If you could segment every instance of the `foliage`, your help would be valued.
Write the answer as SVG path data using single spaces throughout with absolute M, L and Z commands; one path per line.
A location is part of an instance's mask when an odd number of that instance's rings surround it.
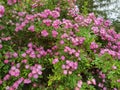
M 119 63 L 120 57 L 120 34 L 116 33 L 110 25 L 110 21 L 96 16 L 92 13 L 88 13 L 87 9 L 86 7 L 88 3 L 87 1 L 84 3 L 85 7 L 81 8 L 84 14 L 77 13 L 71 10 L 73 9 L 68 7 L 68 3 L 64 0 L 60 1 L 56 0 L 25 0 L 12 2 L 0 1 L 0 16 L 1 14 L 0 21 L 0 90 L 25 90 L 75 90 L 102 90 L 100 89 L 107 90 L 119 90 L 120 86 L 120 61 Z

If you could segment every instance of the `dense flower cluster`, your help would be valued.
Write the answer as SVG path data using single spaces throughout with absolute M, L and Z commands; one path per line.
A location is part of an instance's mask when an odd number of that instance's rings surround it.
M 30 67 L 31 71 L 32 72 L 28 74 L 28 77 L 31 78 L 32 77 L 36 79 L 39 77 L 37 76 L 42 74 L 42 70 L 41 72 L 42 68 L 42 66 L 40 65 L 35 64 L 34 66 Z
M 17 77 L 21 74 L 20 73 L 19 67 L 21 66 L 14 67 L 16 66 L 12 66 L 9 72 L 10 75 L 13 76 Z
M 18 3 L 16 2 L 20 0 L 18 0 L 7 0 L 8 5 L 12 5 Z
M 111 23 L 109 20 L 105 20 L 101 17 L 96 17 L 93 12 L 85 16 L 79 13 L 79 11 L 77 10 L 78 13 L 74 12 L 72 8 L 65 12 L 68 12 L 66 18 L 62 17 L 61 12 L 63 10 L 58 7 L 54 9 L 45 9 L 40 12 L 36 11 L 37 7 L 42 6 L 44 7 L 42 1 L 38 0 L 32 0 L 30 6 L 32 6 L 32 10 L 28 12 L 27 10 L 23 12 L 22 9 L 20 12 L 16 10 L 12 11 L 9 17 L 10 19 L 9 21 L 5 18 L 9 16 L 5 16 L 4 17 L 5 9 L 3 5 L 0 5 L 0 18 L 4 19 L 7 21 L 0 23 L 0 59 L 1 57 L 0 64 L 0 89 L 12 90 L 16 90 L 27 85 L 33 89 L 37 87 L 40 88 L 44 87 L 44 89 L 55 89 L 62 90 L 63 88 L 66 90 L 70 89 L 71 90 L 75 89 L 76 90 L 87 90 L 85 89 L 95 90 L 99 89 L 106 90 L 110 89 L 111 90 L 119 90 L 120 86 L 119 70 L 120 66 L 119 67 L 120 53 L 120 34 L 114 31 L 114 29 L 110 27 Z M 19 0 L 8 0 L 8 5 L 13 5 L 21 1 Z M 9 13 L 9 8 L 6 12 Z M 9 33 L 8 31 L 9 28 Z M 7 34 L 6 32 L 7 29 Z
M 78 63 L 76 62 L 71 61 L 67 60 L 66 59 L 66 64 L 64 64 L 62 65 L 63 73 L 63 74 L 67 75 L 68 74 L 72 74 L 73 71 L 77 69 L 78 65 Z

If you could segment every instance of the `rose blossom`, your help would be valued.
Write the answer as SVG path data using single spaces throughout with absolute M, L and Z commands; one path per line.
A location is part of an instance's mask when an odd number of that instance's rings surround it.
M 4 6 L 0 5 L 0 19 L 4 14 L 5 10 Z
M 48 34 L 47 30 L 43 30 L 42 32 L 41 30 L 41 34 L 43 37 L 47 37 L 48 35 Z

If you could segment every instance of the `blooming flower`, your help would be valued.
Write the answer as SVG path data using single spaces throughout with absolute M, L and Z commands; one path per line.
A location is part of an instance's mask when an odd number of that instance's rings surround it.
M 67 74 L 67 70 L 64 70 L 63 73 L 65 76 Z
M 57 64 L 55 63 L 59 62 L 58 58 L 55 58 L 52 63 L 53 64 Z
M 16 0 L 9 0 L 7 1 L 8 5 L 12 5 L 16 3 L 18 1 Z
M 53 20 L 48 19 L 44 19 L 43 22 L 45 24 L 47 25 L 45 26 L 50 26 L 52 21 Z
M 4 6 L 0 5 L 0 19 L 4 14 L 5 10 Z
M 13 57 L 16 57 L 14 58 L 18 57 L 18 55 L 15 51 L 15 53 L 13 53 Z
M 41 30 L 41 34 L 43 37 L 47 37 L 49 35 L 47 31 L 48 30 L 43 30 L 42 32 Z
M 79 82 L 78 80 L 77 87 L 81 88 L 82 84 L 82 83 L 81 79 Z
M 58 19 L 56 20 L 54 20 L 52 24 L 52 26 L 56 29 L 60 27 L 58 26 L 60 26 L 62 22 Z
M 7 59 L 3 61 L 5 62 L 3 63 L 8 64 L 9 60 L 8 61 Z
M 0 79 L 0 86 L 3 82 L 2 79 L 1 81 Z
M 61 56 L 61 60 L 65 60 L 65 56 Z
M 20 73 L 20 70 L 16 67 L 14 66 L 13 65 L 9 71 L 9 74 L 12 76 L 18 77 Z
M 20 56 L 25 57 L 26 57 L 26 55 L 28 54 L 24 53 Z
M 52 32 L 52 36 L 55 38 L 58 34 L 58 32 L 54 30 Z
M 98 48 L 98 45 L 94 42 L 93 41 L 90 45 L 90 49 L 94 50 Z
M 32 82 L 31 81 L 30 79 L 24 79 L 24 84 L 28 84 Z
M 28 29 L 29 31 L 34 32 L 35 30 L 35 29 L 34 25 L 31 25 Z
M 60 15 L 61 14 L 57 11 L 53 11 L 52 10 L 51 15 L 53 18 L 58 18 Z

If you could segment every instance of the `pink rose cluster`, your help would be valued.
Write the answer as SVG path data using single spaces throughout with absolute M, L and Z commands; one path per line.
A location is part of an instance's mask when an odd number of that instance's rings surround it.
M 2 37 L 1 40 L 3 41 L 7 41 L 11 40 L 11 37 L 9 36 L 7 37 Z
M 87 17 L 85 17 L 81 15 L 77 15 L 74 19 L 77 24 L 81 26 L 88 26 L 95 20 L 93 19 L 88 15 Z
M 21 0 L 7 0 L 8 5 L 13 5 L 20 1 Z
M 18 77 L 20 74 L 20 72 L 19 67 L 21 66 L 19 66 L 15 67 L 17 66 L 12 66 L 10 70 L 9 69 L 9 74 L 12 76 Z
M 38 47 L 36 45 L 32 45 L 34 44 L 30 42 L 29 44 L 28 42 L 28 49 L 25 51 L 26 52 L 21 55 L 24 57 L 29 56 L 31 58 L 41 58 L 42 56 L 46 56 L 47 54 L 47 53 L 42 46 Z
M 70 54 L 68 55 L 73 55 L 78 58 L 80 55 L 80 50 L 76 51 L 76 50 L 71 48 L 67 46 L 65 46 L 64 51 L 65 52 Z
M 72 24 L 71 20 L 63 19 L 62 24 L 63 24 L 65 29 L 73 28 L 73 24 Z
M 31 25 L 28 29 L 29 31 L 34 32 L 35 30 L 35 29 L 34 25 Z
M 41 34 L 43 37 L 46 37 L 50 34 L 46 31 L 48 30 L 43 30 L 42 29 Z
M 83 15 L 78 15 L 74 17 L 76 22 L 79 26 L 87 26 L 91 24 L 93 24 L 93 26 L 91 28 L 92 32 L 97 36 L 101 38 L 101 40 L 105 41 L 106 43 L 104 46 L 104 48 L 100 48 L 99 46 L 100 50 L 100 55 L 105 54 L 103 53 L 108 53 L 115 58 L 116 58 L 120 59 L 120 49 L 119 51 L 120 46 L 119 42 L 120 38 L 120 34 L 118 34 L 114 31 L 116 30 L 110 29 L 109 28 L 111 24 L 112 23 L 108 20 L 105 20 L 101 17 L 96 18 L 94 14 L 95 13 L 90 13 L 87 17 L 81 16 Z M 95 48 L 97 49 L 98 47 L 98 45 L 92 42 L 91 43 L 90 49 L 91 47 L 91 49 Z M 75 39 L 71 40 L 74 42 L 75 42 Z M 95 49 L 92 51 L 96 52 L 96 51 Z M 78 41 L 77 38 L 76 40 Z
M 33 1 L 32 8 L 35 8 L 44 6 L 44 3 L 40 0 L 31 0 Z
M 84 43 L 85 39 L 84 37 L 71 37 L 70 39 L 74 46 L 75 44 L 75 46 L 82 45 Z
M 48 19 L 47 20 L 48 16 L 50 16 L 55 19 L 59 17 L 60 17 L 60 13 L 58 11 L 54 10 L 52 11 L 48 9 L 44 10 L 43 12 L 34 14 L 26 14 L 25 18 L 23 19 L 22 17 L 23 21 L 19 23 L 16 23 L 16 26 L 15 31 L 17 32 L 21 30 L 24 30 L 24 27 L 28 24 L 32 22 L 34 22 L 34 21 L 37 17 L 38 21 L 39 19 L 42 20 L 43 24 L 47 24 L 45 25 L 50 26 L 52 24 L 52 20 Z M 30 31 L 34 32 L 35 30 L 34 31 L 35 26 L 33 25 L 32 25 L 27 29 Z M 54 27 L 54 23 L 53 21 L 53 25 Z M 25 15 L 25 14 L 24 13 L 24 15 Z M 20 14 L 20 16 L 21 16 L 21 15 Z
M 106 76 L 103 72 L 98 69 L 92 72 L 92 74 L 96 75 L 97 74 L 98 75 L 97 79 L 93 78 L 89 80 L 87 80 L 87 84 L 90 85 L 98 86 L 99 88 L 103 90 L 107 90 L 107 87 L 105 86 L 106 80 Z M 98 78 L 99 80 L 100 81 L 97 80 Z M 114 90 L 114 89 L 113 88 L 113 90 Z
M 17 66 L 12 66 L 10 70 L 9 69 L 9 73 L 4 76 L 2 81 L 1 79 L 0 81 L 0 85 L 5 81 L 9 80 L 11 76 L 18 77 L 20 74 L 20 69 L 19 71 L 20 65 L 20 63 L 19 63 L 17 64 L 15 65 Z
M 110 29 L 109 27 L 111 24 L 112 23 L 108 20 L 104 20 L 104 19 L 100 17 L 96 18 L 94 14 L 92 13 L 90 13 L 87 18 L 91 19 L 93 24 L 93 27 L 92 25 L 91 29 L 95 35 L 101 38 L 101 40 L 106 42 L 106 45 L 105 43 L 104 48 L 100 48 L 100 55 L 103 55 L 104 53 L 108 53 L 115 58 L 116 58 L 120 59 L 120 52 L 119 47 L 120 49 L 119 44 L 120 46 L 119 42 L 120 38 L 120 34 L 117 34 L 114 29 Z M 80 23 L 78 22 L 82 20 L 83 19 L 85 18 L 83 17 L 78 15 L 76 18 L 76 22 Z M 93 47 L 95 48 L 96 46 L 96 48 L 99 46 L 94 44 L 96 43 L 91 42 L 91 44 L 90 48 L 93 49 Z
M 91 42 L 90 47 L 90 49 L 94 51 L 95 53 L 97 48 L 98 48 L 98 44 L 94 43 L 96 42 Z
M 6 90 L 17 90 L 19 86 L 24 80 L 24 78 L 22 77 L 20 78 L 16 81 L 14 82 L 12 86 L 8 86 L 7 85 Z
M 96 81 L 93 77 L 93 79 L 87 81 L 87 84 L 90 85 L 91 84 L 96 85 Z
M 43 19 L 43 23 L 47 26 L 51 26 L 52 20 L 48 19 Z
M 39 14 L 41 18 L 48 18 L 46 17 L 50 16 L 55 19 L 59 17 L 60 17 L 60 13 L 58 11 L 54 10 L 52 11 L 48 9 L 45 10 Z
M 63 74 L 67 75 L 68 74 L 72 74 L 72 72 L 78 68 L 78 64 L 79 63 L 75 62 L 69 60 L 66 60 L 66 64 L 63 64 L 62 66 L 63 72 Z
M 59 62 L 58 58 L 54 58 L 56 59 L 53 59 L 52 64 L 57 64 L 55 63 Z
M 55 39 L 57 37 L 58 33 L 56 30 L 52 30 L 52 35 Z
M 41 32 L 41 36 L 46 37 L 50 34 L 46 31 L 48 30 L 42 30 Z M 52 30 L 52 35 L 55 39 L 57 37 L 58 33 L 56 30 Z
M 31 72 L 27 75 L 29 76 L 27 77 L 32 78 L 32 77 L 36 79 L 40 76 L 38 75 L 42 75 L 42 66 L 38 64 L 34 64 L 36 65 L 30 67 Z
M 58 19 L 57 19 L 53 21 L 52 26 L 56 29 L 60 28 L 58 27 L 63 23 Z
M 3 17 L 4 13 L 5 13 L 5 9 L 3 5 L 0 5 L 0 18 Z

